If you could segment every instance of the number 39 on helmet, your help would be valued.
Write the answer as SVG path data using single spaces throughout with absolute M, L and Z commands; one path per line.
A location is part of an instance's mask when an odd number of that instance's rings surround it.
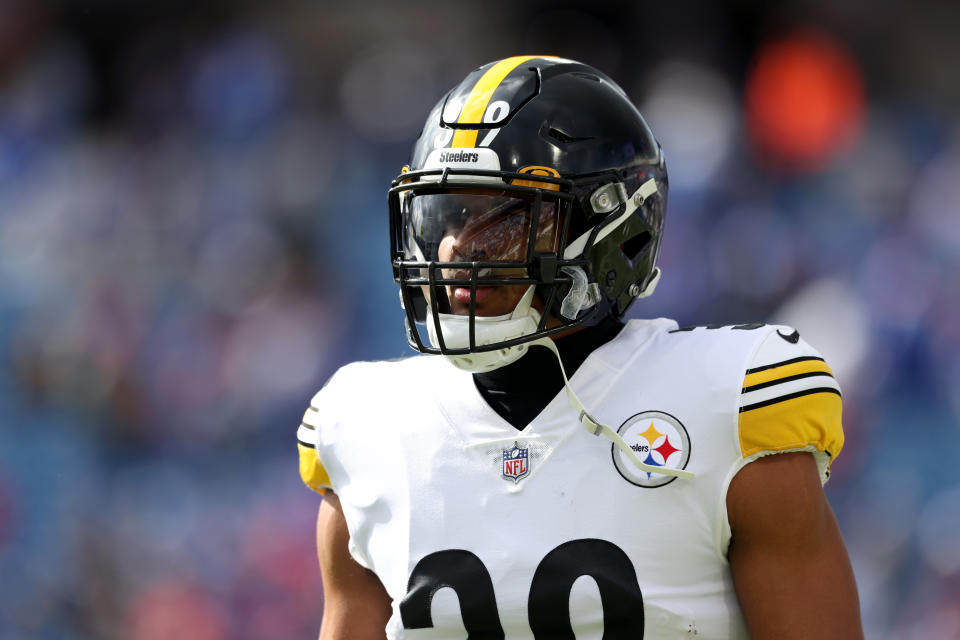
M 408 343 L 420 352 L 444 354 L 464 370 L 489 371 L 521 358 L 532 340 L 596 323 L 606 316 L 621 317 L 635 299 L 651 294 L 660 274 L 656 264 L 664 221 L 668 184 L 663 152 L 641 115 L 619 86 L 598 70 L 574 61 L 548 56 L 518 56 L 490 63 L 473 71 L 432 108 L 407 165 L 389 189 L 392 266 L 406 316 Z M 500 309 L 493 301 L 509 301 Z

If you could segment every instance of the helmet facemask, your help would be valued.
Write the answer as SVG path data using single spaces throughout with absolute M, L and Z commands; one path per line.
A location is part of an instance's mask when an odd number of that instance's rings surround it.
M 529 174 L 494 172 L 496 176 L 477 175 L 473 172 L 446 170 L 401 174 L 390 193 L 394 278 L 401 288 L 401 299 L 407 314 L 408 341 L 417 351 L 450 355 L 456 364 L 474 371 L 495 369 L 524 355 L 527 341 L 581 326 L 583 318 L 557 318 L 540 312 L 568 293 L 575 280 L 560 269 L 587 266 L 584 259 L 562 259 L 559 248 L 566 245 L 572 201 L 570 181 L 539 175 L 534 182 Z M 428 343 L 416 325 L 425 325 Z
M 625 310 L 625 304 L 602 292 L 590 256 L 607 258 L 622 236 L 633 237 L 643 218 L 636 210 L 657 190 L 655 180 L 649 179 L 633 194 L 633 205 L 622 183 L 612 174 L 575 181 L 503 172 L 471 172 L 447 169 L 406 173 L 396 179 L 390 193 L 393 265 L 407 319 L 408 343 L 418 351 L 446 355 L 460 368 L 484 372 L 509 364 L 523 355 L 530 341 L 594 323 L 606 314 Z M 619 260 L 627 259 L 622 246 L 614 251 Z M 597 195 L 607 195 L 605 208 L 597 203 Z M 591 206 L 589 221 L 583 211 Z

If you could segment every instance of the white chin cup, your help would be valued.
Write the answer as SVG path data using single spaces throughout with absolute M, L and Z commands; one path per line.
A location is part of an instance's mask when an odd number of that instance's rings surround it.
M 535 287 L 530 286 L 512 313 L 498 316 L 475 316 L 475 343 L 478 347 L 517 338 L 535 333 L 540 319 L 540 313 L 531 306 Z M 447 355 L 446 357 L 458 368 L 475 373 L 488 372 L 513 363 L 526 353 L 529 345 L 523 342 L 522 344 L 495 350 L 461 355 Z M 468 348 L 470 344 L 469 337 L 469 316 L 449 314 L 439 314 L 441 329 L 446 347 L 453 349 Z M 430 343 L 435 347 L 440 348 L 433 319 L 429 312 L 426 321 Z

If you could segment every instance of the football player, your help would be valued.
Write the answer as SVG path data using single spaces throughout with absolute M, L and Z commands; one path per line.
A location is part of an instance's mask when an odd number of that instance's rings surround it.
M 825 360 L 790 327 L 755 324 L 682 328 L 669 319 L 619 321 L 634 301 L 651 294 L 661 274 L 657 266 L 668 188 L 663 152 L 640 114 L 613 80 L 590 66 L 550 56 L 517 56 L 481 66 L 443 97 L 431 111 L 407 165 L 388 191 L 393 263 L 411 347 L 425 354 L 400 361 L 355 363 L 340 369 L 313 399 L 297 435 L 304 483 L 323 494 L 316 534 L 325 593 L 321 638 L 659 638 L 853 639 L 862 637 L 856 588 L 842 538 L 821 487 L 843 445 L 840 390 Z

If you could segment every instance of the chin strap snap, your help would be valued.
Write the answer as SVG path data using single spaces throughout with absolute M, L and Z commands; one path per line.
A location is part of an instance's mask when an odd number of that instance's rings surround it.
M 579 412 L 579 423 L 591 434 L 597 436 L 602 435 L 608 439 L 639 469 L 646 472 L 677 477 L 690 480 L 695 474 L 685 470 L 650 465 L 643 463 L 631 448 L 615 430 L 592 417 L 574 392 L 571 387 L 557 347 L 553 340 L 549 338 L 542 338 L 531 342 L 528 344 L 544 346 L 552 351 L 557 358 L 561 370 L 568 399 L 572 407 Z

